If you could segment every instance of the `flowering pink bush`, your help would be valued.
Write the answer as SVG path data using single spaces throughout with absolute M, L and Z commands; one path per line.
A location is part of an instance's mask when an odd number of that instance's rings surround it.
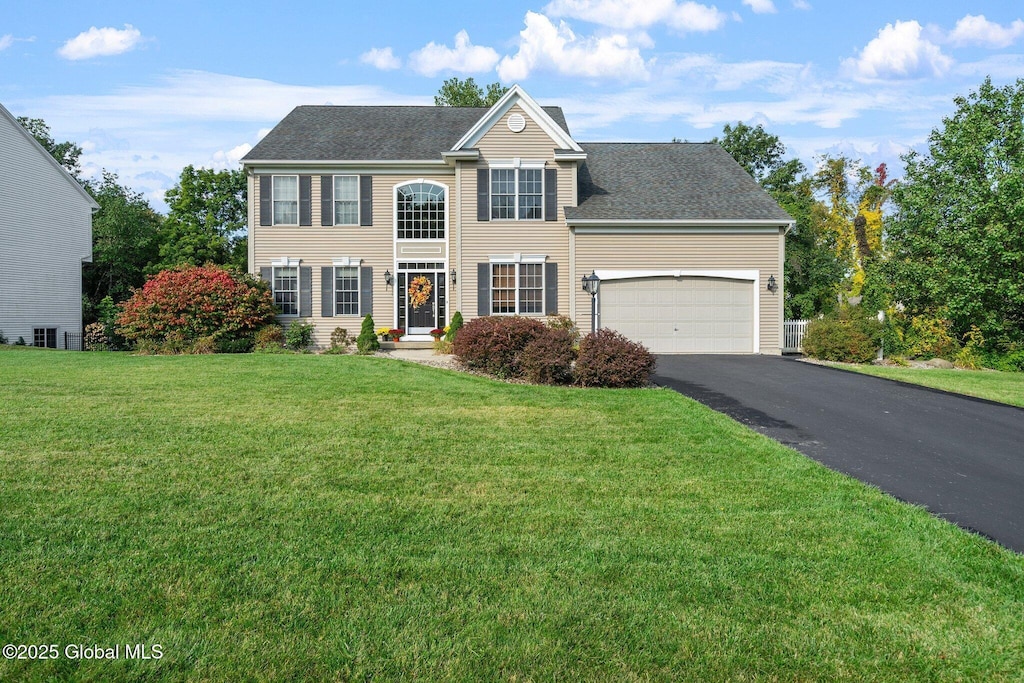
M 252 336 L 254 332 L 274 320 L 275 313 L 272 294 L 265 283 L 244 273 L 217 266 L 183 266 L 163 271 L 149 279 L 141 289 L 134 290 L 133 296 L 122 304 L 116 319 L 118 333 L 134 342 L 164 343 L 170 335 L 191 345 L 201 338 L 211 338 L 216 344 Z

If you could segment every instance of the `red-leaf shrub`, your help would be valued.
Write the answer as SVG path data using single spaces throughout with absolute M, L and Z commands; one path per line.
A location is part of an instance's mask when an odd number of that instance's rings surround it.
M 118 333 L 131 341 L 163 344 L 170 339 L 190 346 L 202 338 L 208 338 L 215 343 L 252 336 L 255 331 L 274 320 L 275 312 L 272 295 L 268 286 L 263 282 L 246 274 L 216 266 L 185 266 L 163 271 L 149 279 L 141 289 L 134 290 L 132 297 L 122 304 L 116 320 Z
M 539 336 L 547 329 L 541 321 L 531 318 L 512 316 L 489 316 L 475 319 L 464 325 L 455 336 L 453 350 L 461 362 L 471 369 L 487 372 L 501 378 L 513 378 L 521 376 L 520 355 L 528 344 Z
M 580 342 L 579 355 L 575 368 L 576 384 L 585 387 L 646 387 L 655 364 L 655 358 L 642 344 L 632 341 L 612 329 L 603 328 L 585 336 Z
M 576 357 L 573 334 L 569 329 L 548 328 L 532 341 L 527 344 L 520 356 L 520 364 L 524 377 L 531 382 L 539 384 L 571 384 L 573 379 L 572 364 Z

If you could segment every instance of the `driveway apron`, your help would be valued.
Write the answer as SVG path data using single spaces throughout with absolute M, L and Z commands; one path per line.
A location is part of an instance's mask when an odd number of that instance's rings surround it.
M 876 486 L 899 499 L 926 507 L 930 512 L 1014 550 L 1024 553 L 1024 410 L 781 357 L 751 356 L 661 355 L 658 360 L 654 381 L 688 396 L 834 469 Z

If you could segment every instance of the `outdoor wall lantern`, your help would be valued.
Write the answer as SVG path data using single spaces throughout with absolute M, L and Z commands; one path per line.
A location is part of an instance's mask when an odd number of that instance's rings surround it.
M 596 296 L 598 292 L 600 284 L 600 279 L 593 270 L 589 276 L 586 275 L 582 276 L 582 286 L 583 290 L 591 295 L 592 299 L 592 331 L 596 332 L 598 328 Z
M 390 270 L 385 270 L 384 276 L 385 286 L 390 287 L 393 283 L 393 276 Z
M 776 279 L 774 275 L 770 275 L 767 282 L 767 289 L 773 293 L 777 291 L 778 287 Z
M 452 284 L 456 284 L 457 280 L 457 274 L 456 269 L 452 268 L 450 272 L 450 281 Z

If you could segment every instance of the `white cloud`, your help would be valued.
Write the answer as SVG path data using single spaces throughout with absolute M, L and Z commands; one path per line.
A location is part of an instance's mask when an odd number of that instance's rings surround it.
M 90 142 L 91 149 L 83 154 L 83 176 L 97 179 L 104 168 L 118 173 L 122 182 L 151 198 L 155 210 L 167 211 L 162 198 L 186 165 L 209 166 L 219 163 L 225 168 L 247 143 L 254 145 L 295 106 L 303 104 L 397 105 L 431 105 L 432 96 L 412 97 L 373 86 L 301 86 L 199 71 L 175 71 L 145 86 L 122 87 L 101 95 L 64 95 L 4 102 L 12 112 L 27 112 L 48 122 L 56 138 Z M 239 145 L 230 150 L 225 143 Z M 171 178 L 167 183 L 158 178 Z
M 812 6 L 805 0 L 793 0 L 792 3 L 793 8 L 799 10 L 811 10 Z
M 706 32 L 720 29 L 729 17 L 715 7 L 689 1 L 678 3 L 674 0 L 554 0 L 545 7 L 544 12 L 550 16 L 572 18 L 624 30 L 644 28 L 663 23 L 681 32 Z
M 142 40 L 142 35 L 140 31 L 127 23 L 121 30 L 108 27 L 100 28 L 92 27 L 88 30 L 67 41 L 58 51 L 59 55 L 70 60 L 76 60 L 87 59 L 99 56 L 108 56 L 120 54 L 134 49 Z
M 521 81 L 535 70 L 550 70 L 564 75 L 625 80 L 645 80 L 650 77 L 646 65 L 640 54 L 639 46 L 631 43 L 630 37 L 620 34 L 586 38 L 577 37 L 563 20 L 557 27 L 546 16 L 528 11 L 525 18 L 525 27 L 520 33 L 520 44 L 515 55 L 503 57 L 497 68 L 500 79 L 505 82 Z M 642 36 L 637 39 L 645 45 L 650 45 L 649 38 Z
M 958 21 L 948 37 L 948 41 L 955 46 L 976 45 L 992 48 L 1001 48 L 1008 47 L 1024 34 L 1024 21 L 1017 19 L 1006 27 L 986 19 L 984 15 L 966 15 Z
M 419 50 L 409 55 L 409 64 L 414 71 L 426 76 L 434 76 L 441 72 L 480 73 L 492 70 L 501 58 L 493 48 L 471 44 L 467 31 L 462 30 L 455 37 L 455 47 L 451 48 L 431 42 Z
M 373 48 L 364 53 L 360 57 L 360 61 L 381 70 L 394 70 L 400 68 L 402 63 L 398 57 L 394 55 L 391 46 L 384 48 Z
M 754 13 L 762 14 L 763 13 L 776 13 L 777 10 L 774 4 L 773 0 L 742 0 L 744 5 L 749 6 Z
M 4 34 L 6 35 L 0 36 L 0 52 L 8 48 L 13 44 L 14 40 L 13 35 L 9 34 Z
M 241 159 L 254 147 L 248 143 L 243 143 L 227 151 L 219 150 L 212 155 L 214 169 L 232 169 L 237 168 Z
M 805 64 L 781 62 L 766 60 L 730 63 L 722 62 L 712 55 L 700 54 L 689 54 L 672 61 L 664 67 L 660 75 L 667 77 L 677 77 L 683 80 L 714 91 L 734 91 L 746 88 L 779 94 L 790 93 L 806 87 L 810 77 L 810 66 Z
M 953 66 L 953 60 L 941 52 L 939 47 L 922 36 L 922 27 L 917 21 L 889 23 L 866 45 L 857 58 L 844 60 L 842 65 L 858 78 L 866 80 L 911 78 L 923 76 L 942 76 Z

